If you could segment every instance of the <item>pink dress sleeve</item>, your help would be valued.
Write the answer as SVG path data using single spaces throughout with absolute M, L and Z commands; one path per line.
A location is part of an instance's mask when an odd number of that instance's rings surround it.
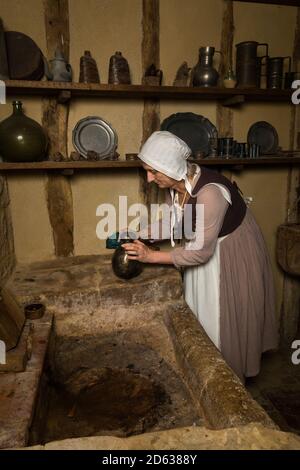
M 155 221 L 149 225 L 139 232 L 139 237 L 143 239 L 149 239 L 154 242 L 166 240 L 170 239 L 170 218 L 168 217 L 166 218 L 160 218 L 159 220 Z M 166 191 L 165 199 L 165 203 L 170 208 L 172 202 L 171 197 L 168 191 Z
M 164 219 L 158 219 L 160 220 L 154 222 L 146 227 L 145 229 L 141 230 L 138 234 L 141 239 L 148 239 L 153 242 L 166 240 L 170 239 L 170 222 Z
M 204 204 L 204 219 L 203 224 L 200 228 L 198 223 L 196 226 L 196 230 L 204 230 L 204 239 L 202 249 L 187 249 L 184 247 L 175 248 L 171 252 L 172 261 L 176 267 L 191 266 L 205 264 L 213 254 L 215 249 L 218 238 L 229 203 L 226 200 L 217 186 L 210 184 L 203 187 L 199 192 L 197 196 L 197 204 Z

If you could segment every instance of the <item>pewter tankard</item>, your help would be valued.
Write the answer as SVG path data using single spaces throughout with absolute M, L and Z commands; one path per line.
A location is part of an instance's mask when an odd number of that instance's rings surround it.
M 261 65 L 263 57 L 268 56 L 268 44 L 264 43 L 259 43 L 255 41 L 245 41 L 236 45 L 236 69 L 237 87 L 257 87 L 260 85 Z M 263 46 L 266 48 L 266 52 L 264 56 L 260 57 L 257 54 L 257 50 L 259 46 Z

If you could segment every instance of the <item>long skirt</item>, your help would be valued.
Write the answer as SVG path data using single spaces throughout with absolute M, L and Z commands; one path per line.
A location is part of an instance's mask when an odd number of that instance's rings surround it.
M 226 362 L 241 379 L 257 375 L 260 369 L 261 356 L 263 352 L 277 347 L 278 339 L 278 331 L 275 310 L 275 296 L 272 272 L 268 253 L 261 231 L 249 209 L 241 225 L 232 233 L 218 240 L 216 249 L 211 259 L 206 264 L 186 268 L 184 277 L 185 299 L 210 338 L 222 354 Z

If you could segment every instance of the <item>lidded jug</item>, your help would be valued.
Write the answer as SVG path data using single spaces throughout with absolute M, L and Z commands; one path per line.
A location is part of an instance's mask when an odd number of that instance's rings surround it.
M 199 60 L 193 70 L 193 75 L 192 82 L 193 86 L 198 87 L 196 86 L 203 87 L 217 86 L 219 75 L 217 71 L 213 66 L 213 62 L 214 54 L 217 53 L 221 54 L 221 51 L 215 51 L 216 48 L 209 46 L 199 48 Z

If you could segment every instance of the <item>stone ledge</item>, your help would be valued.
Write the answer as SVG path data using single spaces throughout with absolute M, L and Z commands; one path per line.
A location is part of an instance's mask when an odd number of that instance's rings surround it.
M 33 302 L 46 304 L 48 308 L 69 312 L 83 307 L 87 313 L 92 312 L 98 307 L 111 307 L 129 305 L 149 304 L 154 302 L 169 301 L 182 298 L 182 282 L 179 272 L 173 267 L 155 266 L 146 266 L 141 275 L 128 281 L 117 278 L 114 274 L 111 267 L 111 256 L 94 255 L 90 256 L 78 256 L 71 259 L 63 259 L 18 266 L 6 285 L 15 295 L 19 303 L 23 305 Z
M 57 441 L 50 442 L 44 446 L 27 447 L 26 450 L 104 450 L 112 451 L 117 450 L 300 450 L 300 437 L 293 434 L 279 431 L 265 427 L 259 423 L 254 423 L 243 426 L 230 428 L 222 430 L 212 430 L 201 427 L 189 427 L 143 434 L 126 438 L 118 438 L 110 436 L 98 436 Z
M 300 224 L 284 224 L 279 226 L 277 230 L 277 243 L 276 247 L 277 255 L 277 259 L 279 264 L 284 271 L 293 276 L 300 276 Z
M 52 314 L 48 312 L 41 319 L 27 321 L 33 325 L 32 348 L 32 354 L 25 371 L 17 373 L 9 372 L 0 372 L 0 448 L 15 447 L 21 447 L 27 445 L 28 434 L 28 430 L 31 425 L 40 378 L 42 371 L 52 325 Z
M 220 353 L 210 340 L 194 315 L 187 305 L 182 303 L 168 310 L 165 316 L 165 321 L 172 339 L 178 363 L 184 371 L 191 393 L 206 419 L 208 424 L 214 429 L 220 429 L 245 425 L 250 423 L 257 422 L 271 428 L 278 428 L 259 404 L 252 398 L 238 378 L 225 362 Z
M 0 372 L 21 372 L 25 370 L 27 362 L 31 356 L 31 348 L 33 328 L 31 322 L 26 322 L 24 326 L 20 337 L 17 346 L 6 353 L 6 364 L 0 364 Z

